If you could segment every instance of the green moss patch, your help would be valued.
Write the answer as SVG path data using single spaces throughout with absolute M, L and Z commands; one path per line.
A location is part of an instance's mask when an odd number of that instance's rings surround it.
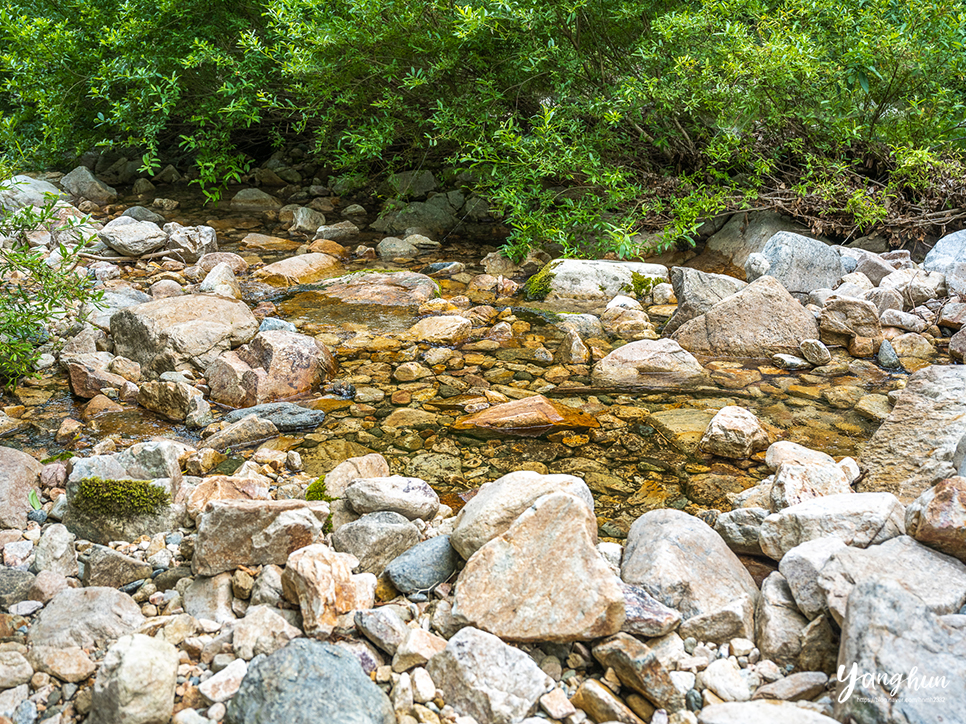
M 306 490 L 305 497 L 306 501 L 320 501 L 331 502 L 337 499 L 330 496 L 327 492 L 323 475 L 311 483 Z
M 559 262 L 553 261 L 547 264 L 539 271 L 528 279 L 524 286 L 524 290 L 525 298 L 529 301 L 537 301 L 545 299 L 551 291 L 551 285 L 555 276 L 553 269 Z
M 147 480 L 117 480 L 92 477 L 82 479 L 79 484 L 79 489 L 73 501 L 78 510 L 91 515 L 133 517 L 133 516 L 157 514 L 171 503 L 169 492 Z
M 644 298 L 651 293 L 653 288 L 664 280 L 657 277 L 649 277 L 637 272 L 632 272 L 632 280 L 629 288 L 625 286 L 625 291 L 630 292 L 632 291 L 639 300 Z

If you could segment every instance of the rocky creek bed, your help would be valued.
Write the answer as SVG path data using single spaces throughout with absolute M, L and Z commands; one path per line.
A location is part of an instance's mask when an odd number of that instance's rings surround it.
M 85 321 L 60 320 L 41 362 L 42 374 L 7 393 L 0 419 L 3 565 L 0 578 L 0 722 L 303 722 L 702 722 L 955 721 L 966 704 L 963 626 L 966 597 L 966 369 L 962 365 L 966 300 L 966 232 L 945 237 L 920 265 L 906 253 L 831 246 L 765 219 L 736 233 L 731 222 L 709 240 L 702 256 L 633 262 L 556 260 L 536 253 L 517 266 L 485 247 L 496 226 L 473 206 L 474 225 L 452 234 L 370 214 L 318 185 L 288 194 L 289 206 L 258 189 L 236 190 L 214 211 L 179 186 L 141 187 L 123 199 L 83 167 L 60 179 L 61 218 L 93 214 L 82 226 L 99 237 L 87 266 L 104 290 L 104 304 Z M 882 682 L 836 678 L 838 663 L 859 672 L 946 677 L 942 690 L 892 697 Z M 51 184 L 23 177 L 4 205 L 38 203 Z M 469 216 L 466 197 L 426 192 L 412 219 L 442 205 Z M 51 250 L 72 238 L 56 226 L 32 233 L 31 244 Z M 746 280 L 702 270 L 724 268 Z

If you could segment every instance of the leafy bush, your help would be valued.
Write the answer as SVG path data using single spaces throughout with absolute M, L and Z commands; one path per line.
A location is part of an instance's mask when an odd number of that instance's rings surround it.
M 343 175 L 375 173 L 446 163 L 474 169 L 479 187 L 507 215 L 513 231 L 506 251 L 520 257 L 531 245 L 558 241 L 568 255 L 640 252 L 636 231 L 666 229 L 661 245 L 692 238 L 701 219 L 739 208 L 779 208 L 841 237 L 877 229 L 904 241 L 960 223 L 966 194 L 960 173 L 964 120 L 966 18 L 958 1 L 924 0 L 914 8 L 897 0 L 468 0 L 463 5 L 434 0 L 242 0 L 127 0 L 63 0 L 59 4 L 28 0 L 0 0 L 0 83 L 0 142 L 9 154 L 38 148 L 51 160 L 101 144 L 144 148 L 147 168 L 176 147 L 193 158 L 203 187 L 216 196 L 218 182 L 240 177 L 254 157 L 297 139 L 308 143 L 314 158 Z
M 38 347 L 47 341 L 49 324 L 56 319 L 72 316 L 85 304 L 97 304 L 102 293 L 93 289 L 93 280 L 78 266 L 87 240 L 78 237 L 75 244 L 60 244 L 49 263 L 41 248 L 30 248 L 27 233 L 39 229 L 55 229 L 62 234 L 67 234 L 82 222 L 76 218 L 61 218 L 57 211 L 56 198 L 49 198 L 43 207 L 26 206 L 14 212 L 0 211 L 0 241 L 6 236 L 6 244 L 0 244 L 0 296 L 4 300 L 0 307 L 0 382 L 12 384 L 25 375 L 31 374 L 40 355 Z

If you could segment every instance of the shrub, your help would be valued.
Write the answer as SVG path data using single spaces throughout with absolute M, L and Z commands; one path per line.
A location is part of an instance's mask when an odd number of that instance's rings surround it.
M 52 321 L 75 315 L 86 304 L 96 304 L 103 294 L 93 289 L 93 280 L 78 266 L 88 239 L 75 237 L 75 244 L 59 244 L 55 256 L 47 258 L 42 249 L 31 249 L 26 232 L 46 227 L 55 228 L 63 235 L 82 222 L 76 219 L 61 220 L 56 214 L 56 199 L 49 198 L 43 207 L 25 207 L 13 212 L 0 211 L 0 237 L 7 237 L 8 246 L 0 245 L 0 295 L 3 299 L 0 309 L 0 381 L 10 384 L 31 373 L 40 354 L 38 347 L 48 340 L 48 327 Z

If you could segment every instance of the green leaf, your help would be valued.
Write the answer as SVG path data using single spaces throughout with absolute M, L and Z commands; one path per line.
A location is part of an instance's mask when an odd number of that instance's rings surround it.
M 42 506 L 41 502 L 36 489 L 32 489 L 28 495 L 28 500 L 33 510 L 39 510 Z

